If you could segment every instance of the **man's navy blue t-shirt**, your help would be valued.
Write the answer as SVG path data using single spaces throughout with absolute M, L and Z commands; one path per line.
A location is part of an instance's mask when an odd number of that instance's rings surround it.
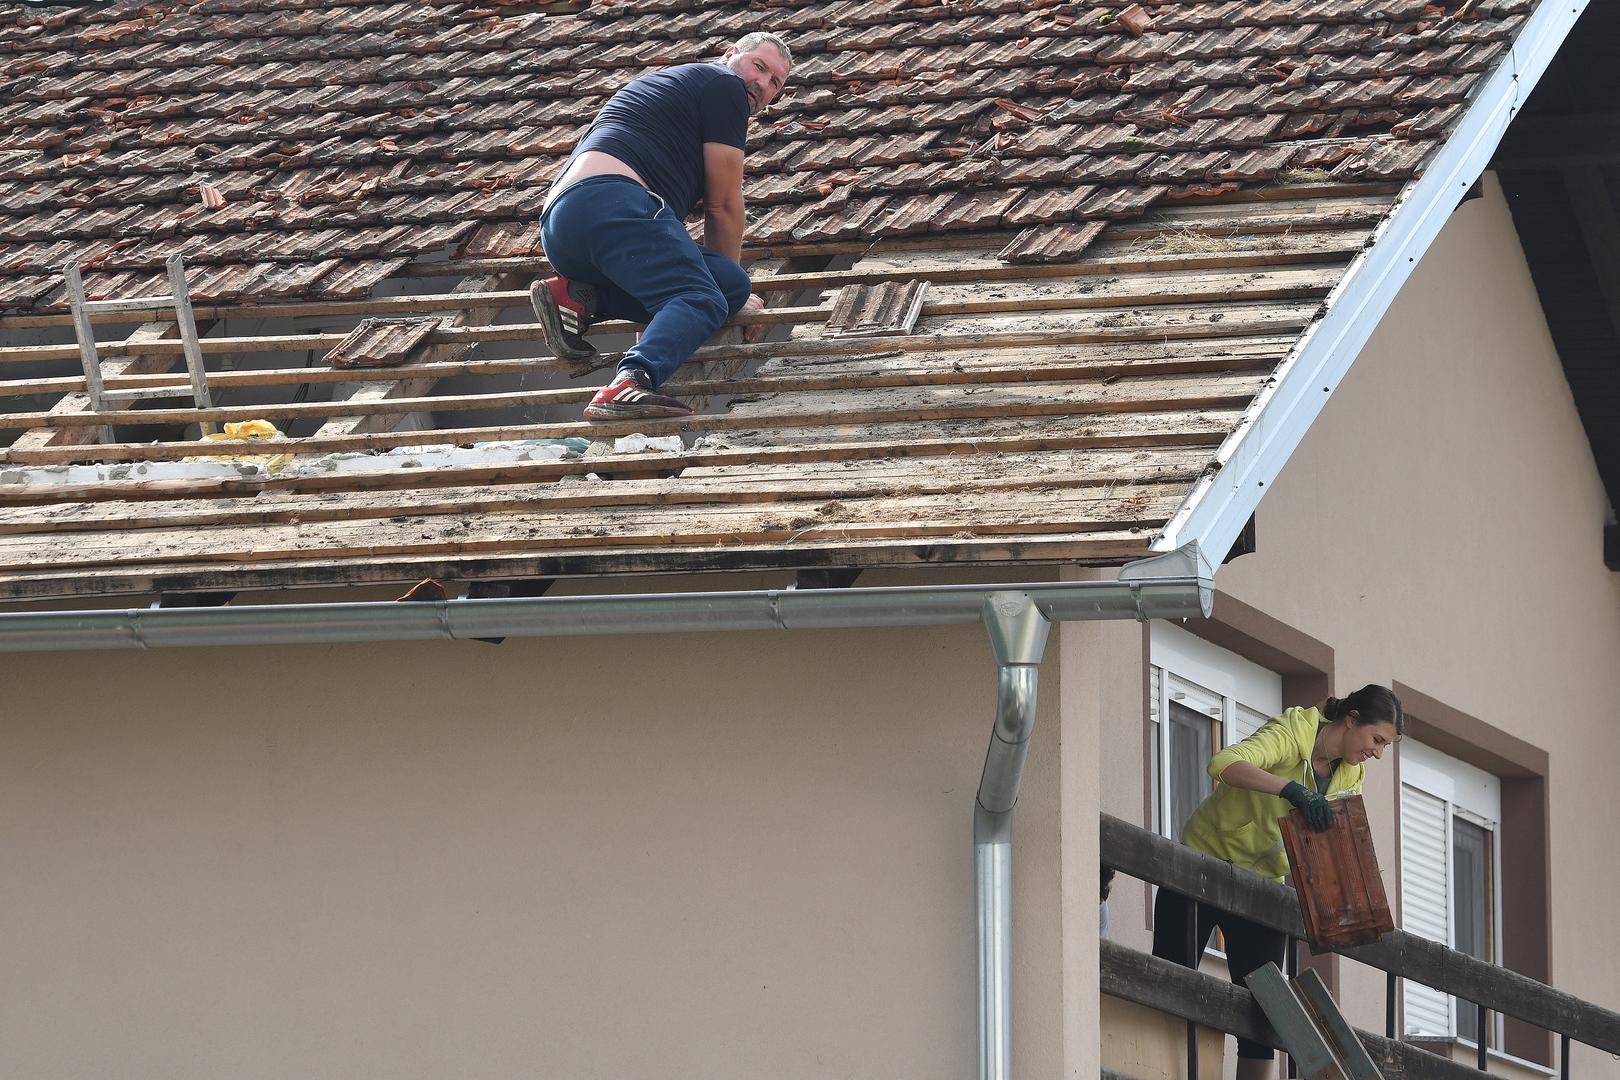
M 632 167 L 678 216 L 685 217 L 703 193 L 705 176 L 703 143 L 712 142 L 745 148 L 749 103 L 743 80 L 722 64 L 700 63 L 676 66 L 635 79 L 612 96 L 581 139 L 570 159 L 589 149 L 607 153 Z

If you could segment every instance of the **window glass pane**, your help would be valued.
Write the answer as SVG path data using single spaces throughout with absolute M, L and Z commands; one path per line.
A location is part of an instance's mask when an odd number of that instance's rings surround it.
M 1208 762 L 1215 752 L 1214 733 L 1218 721 L 1177 701 L 1171 701 L 1169 711 L 1171 824 L 1173 838 L 1180 841 L 1187 817 L 1214 788 L 1207 772 Z
M 1490 860 L 1492 837 L 1488 830 L 1460 816 L 1453 815 L 1453 910 L 1454 948 L 1470 956 L 1487 961 L 1492 960 L 1492 923 L 1491 900 L 1494 893 Z M 1479 1037 L 1477 1007 L 1459 999 L 1457 1006 L 1458 1034 L 1463 1038 L 1477 1042 Z

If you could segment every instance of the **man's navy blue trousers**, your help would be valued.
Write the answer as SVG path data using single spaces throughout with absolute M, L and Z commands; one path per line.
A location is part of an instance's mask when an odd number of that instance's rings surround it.
M 542 241 L 547 259 L 562 277 L 598 287 L 598 318 L 622 319 L 647 324 L 638 342 L 627 351 L 621 364 L 642 369 L 655 388 L 665 382 L 692 353 L 747 301 L 752 287 L 747 273 L 730 258 L 698 245 L 662 198 L 624 176 L 595 176 L 571 184 L 550 203 L 542 217 Z

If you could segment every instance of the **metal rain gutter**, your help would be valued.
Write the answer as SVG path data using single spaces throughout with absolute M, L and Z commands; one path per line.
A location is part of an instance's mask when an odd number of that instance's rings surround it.
M 1055 621 L 1195 617 L 1212 604 L 1213 582 L 1208 573 L 1193 572 L 1158 578 L 1118 581 L 652 594 L 464 600 L 132 609 L 0 614 L 0 652 L 187 647 L 222 645 L 252 646 L 536 636 L 920 626 L 981 622 L 986 598 L 1008 590 L 1029 595 L 1046 617 Z
M 1356 258 L 1326 303 L 1326 315 L 1307 330 L 1278 369 L 1276 382 L 1259 394 L 1215 456 L 1221 470 L 1197 483 L 1167 524 L 1154 550 L 1172 550 L 1194 542 L 1218 559 L 1223 557 L 1382 319 L 1390 305 L 1463 196 L 1488 165 L 1507 128 L 1586 6 L 1587 0 L 1542 0 L 1525 24 L 1500 65 L 1479 88 L 1460 123 L 1427 164 L 1421 177 L 1404 189 L 1395 208 L 1374 234 L 1374 243 Z
M 998 664 L 997 713 L 974 810 L 981 1080 L 1011 1080 L 1012 821 L 1036 710 L 1037 667 L 1053 622 L 1198 617 L 1211 614 L 1214 590 L 1212 570 L 1195 546 L 1126 565 L 1115 581 L 497 599 L 27 613 L 0 613 L 0 652 L 159 648 L 234 645 L 322 644 L 499 637 L 889 627 L 985 623 Z

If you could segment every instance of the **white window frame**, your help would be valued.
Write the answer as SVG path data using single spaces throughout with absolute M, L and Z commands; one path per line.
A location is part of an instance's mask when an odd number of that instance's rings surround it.
M 1408 737 L 1398 742 L 1399 782 L 1441 801 L 1445 807 L 1444 833 L 1446 841 L 1445 897 L 1448 947 L 1456 948 L 1456 924 L 1453 915 L 1456 899 L 1455 855 L 1452 840 L 1455 818 L 1459 817 L 1487 830 L 1491 837 L 1492 894 L 1491 913 L 1492 962 L 1500 965 L 1503 952 L 1501 826 L 1501 778 Z M 1448 1031 L 1440 1036 L 1428 1032 L 1426 1037 L 1452 1038 L 1471 1046 L 1473 1042 L 1458 1036 L 1458 1019 L 1454 996 L 1448 995 Z M 1499 1048 L 1504 1044 L 1501 1014 L 1493 1012 L 1489 1041 Z M 1403 1001 L 1402 1030 L 1406 1030 L 1405 1006 Z M 1403 909 L 1402 922 L 1404 929 L 1407 915 Z
M 1156 620 L 1149 627 L 1149 666 L 1159 669 L 1159 696 L 1150 711 L 1155 769 L 1161 780 L 1152 818 L 1159 835 L 1171 836 L 1169 784 L 1162 780 L 1170 776 L 1169 743 L 1166 722 L 1171 701 L 1179 694 L 1219 702 L 1220 747 L 1230 746 L 1282 711 L 1282 676 L 1170 623 Z

